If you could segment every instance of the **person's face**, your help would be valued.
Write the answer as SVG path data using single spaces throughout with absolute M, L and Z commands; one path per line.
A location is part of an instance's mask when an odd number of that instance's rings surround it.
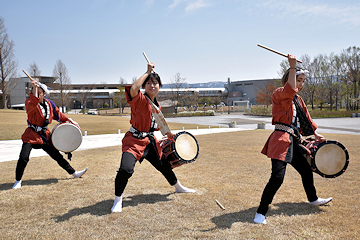
M 145 85 L 145 90 L 148 95 L 152 98 L 154 98 L 158 93 L 160 88 L 159 84 L 157 80 L 153 78 L 152 78 L 148 80 Z
M 302 90 L 303 86 L 304 88 L 305 78 L 305 74 L 301 74 L 297 76 L 296 83 L 296 87 L 300 90 Z
M 43 102 L 44 98 L 45 95 L 43 90 L 40 88 L 38 88 L 38 93 L 40 98 L 40 102 Z

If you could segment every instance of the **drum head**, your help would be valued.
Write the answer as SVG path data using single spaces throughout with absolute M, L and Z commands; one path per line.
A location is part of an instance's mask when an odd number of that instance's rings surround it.
M 197 158 L 199 150 L 199 148 L 196 140 L 190 133 L 184 132 L 182 132 L 174 138 L 175 140 L 175 146 L 176 152 L 182 160 L 189 161 L 193 161 Z
M 320 173 L 326 177 L 334 177 L 339 175 L 343 173 L 345 170 L 347 166 L 348 162 L 348 158 L 347 151 L 344 150 L 343 147 L 335 143 L 328 143 L 323 145 L 317 150 L 317 151 L 315 155 L 315 162 L 317 169 Z
M 75 150 L 81 145 L 82 139 L 82 135 L 81 131 L 78 127 L 73 124 L 69 123 L 63 123 L 55 126 L 52 133 L 51 139 L 54 146 L 58 150 L 66 153 L 71 152 Z

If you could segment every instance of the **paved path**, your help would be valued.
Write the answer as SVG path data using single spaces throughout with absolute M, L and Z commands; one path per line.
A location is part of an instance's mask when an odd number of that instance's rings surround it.
M 124 137 L 124 133 L 119 134 L 111 134 L 93 135 L 83 136 L 83 140 L 81 145 L 76 151 L 96 148 L 100 148 L 112 146 L 116 146 L 121 145 L 122 138 Z M 22 144 L 22 140 L 6 140 L 4 141 L 0 141 L 0 162 L 16 160 L 18 159 Z M 196 135 L 209 134 L 223 132 L 229 132 L 247 130 L 242 128 L 213 128 L 209 129 L 200 129 L 186 130 L 195 136 Z M 48 155 L 41 149 L 33 149 L 31 152 L 30 157 L 36 157 Z M 163 138 L 160 132 L 156 132 L 155 136 L 159 139 Z M 173 131 L 174 134 L 181 130 L 177 131 Z
M 228 132 L 257 129 L 257 124 L 262 122 L 266 123 L 266 129 L 274 130 L 274 126 L 271 123 L 271 117 L 256 117 L 233 113 L 229 114 L 225 113 L 214 116 L 198 117 L 189 117 L 167 118 L 167 122 L 174 122 L 188 124 L 199 123 L 199 125 L 219 126 L 219 128 L 203 129 L 184 129 L 194 135 L 210 134 L 222 132 Z M 317 132 L 324 134 L 328 133 L 360 135 L 360 118 L 352 118 L 329 118 L 315 119 L 315 121 L 319 126 Z M 121 145 L 121 141 L 125 133 L 119 134 L 88 135 L 83 137 L 83 142 L 77 151 L 95 148 L 100 148 L 104 147 Z M 0 141 L 0 162 L 7 161 L 17 160 L 21 149 L 22 144 L 22 140 L 8 140 L 4 141 Z M 37 157 L 47 155 L 42 149 L 33 149 L 31 153 L 30 157 Z M 234 121 L 238 124 L 236 128 L 227 128 L 230 121 Z M 162 138 L 161 134 L 157 131 L 156 136 L 159 140 Z M 175 133 L 180 131 L 174 131 Z

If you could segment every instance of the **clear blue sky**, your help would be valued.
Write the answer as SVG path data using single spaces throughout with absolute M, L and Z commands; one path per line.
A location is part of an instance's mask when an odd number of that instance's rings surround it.
M 249 1 L 241 0 L 171 0 L 167 1 L 153 0 L 63 0 L 59 1 L 47 0 L 0 0 L 0 16 L 4 18 L 9 38 L 15 42 L 15 56 L 18 61 L 18 74 L 23 76 L 22 69 L 28 70 L 31 63 L 36 62 L 43 76 L 51 76 L 57 60 L 62 60 L 68 70 L 72 83 L 118 83 L 121 76 L 130 84 L 133 77 L 140 77 L 146 70 L 146 61 L 141 52 L 146 53 L 150 60 L 155 63 L 157 72 L 161 75 L 163 83 L 169 83 L 177 72 L 189 83 L 196 83 L 213 81 L 242 80 L 273 78 L 278 77 L 279 65 L 283 57 L 258 47 L 259 43 L 284 53 L 291 53 L 297 56 L 307 54 L 312 57 L 322 54 L 338 53 L 351 46 L 360 47 L 360 1 L 308 0 Z

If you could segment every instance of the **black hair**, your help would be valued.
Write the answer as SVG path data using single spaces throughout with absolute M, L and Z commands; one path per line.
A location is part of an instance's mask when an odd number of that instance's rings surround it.
M 288 82 L 290 67 L 284 74 L 281 80 L 282 85 L 284 86 L 286 84 L 287 80 Z M 296 72 L 301 71 L 299 70 L 303 70 L 302 68 L 298 67 L 296 67 Z M 296 75 L 296 80 L 298 76 L 299 75 Z
M 155 80 L 159 83 L 160 88 L 162 87 L 162 83 L 160 77 L 157 73 L 152 73 L 150 74 L 149 74 L 147 78 L 145 80 L 142 85 L 142 88 L 145 88 L 146 83 L 150 80 L 154 79 Z

